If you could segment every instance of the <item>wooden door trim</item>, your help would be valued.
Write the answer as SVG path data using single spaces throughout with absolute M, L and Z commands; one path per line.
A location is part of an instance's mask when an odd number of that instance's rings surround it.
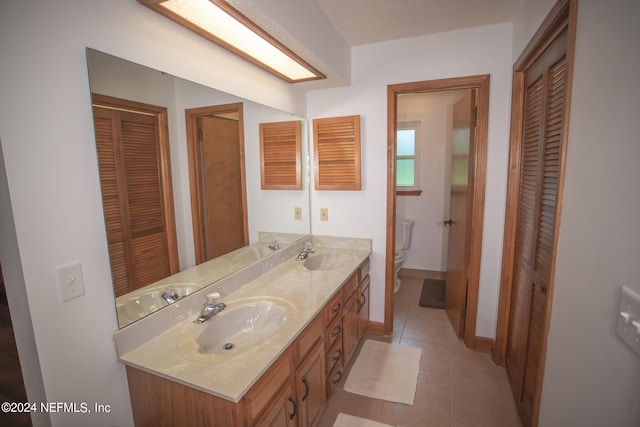
M 476 327 L 484 211 L 488 133 L 489 93 L 490 75 L 473 76 L 388 85 L 387 90 L 387 109 L 388 113 L 387 136 L 387 206 L 386 239 L 385 294 L 384 334 L 390 334 L 393 330 L 394 285 L 395 227 L 396 202 L 395 198 L 396 164 L 395 157 L 397 110 L 397 94 L 421 92 L 432 92 L 461 89 L 477 89 L 477 133 L 475 158 L 474 197 L 472 201 L 472 230 L 470 254 L 468 297 L 467 302 L 464 338 L 465 345 L 470 348 L 476 348 Z
M 567 140 L 568 136 L 572 81 L 574 58 L 578 0 L 559 0 L 551 10 L 515 64 L 513 71 L 513 79 L 510 140 L 505 224 L 504 231 L 502 267 L 495 345 L 492 354 L 494 362 L 503 366 L 506 361 L 509 321 L 511 310 L 510 306 L 513 276 L 517 219 L 518 212 L 520 164 L 524 107 L 524 77 L 526 69 L 540 56 L 562 30 L 568 28 L 567 67 L 567 92 L 564 112 L 565 116 L 560 157 L 555 227 L 551 259 L 548 299 L 545 315 L 545 324 L 541 348 L 539 370 L 531 425 L 537 425 L 541 398 L 542 382 L 546 358 L 547 340 L 553 296 L 554 280 L 563 191 Z
M 201 162 L 200 153 L 198 149 L 198 128 L 197 119 L 201 116 L 234 112 L 238 112 L 240 158 L 243 219 L 245 245 L 248 245 L 248 223 L 245 167 L 244 136 L 243 103 L 233 103 L 229 104 L 202 107 L 185 110 L 186 119 L 187 145 L 190 187 L 191 209 L 196 265 L 207 260 L 206 242 L 203 238 L 201 227 L 204 222 L 203 209 L 201 174 L 200 166 Z

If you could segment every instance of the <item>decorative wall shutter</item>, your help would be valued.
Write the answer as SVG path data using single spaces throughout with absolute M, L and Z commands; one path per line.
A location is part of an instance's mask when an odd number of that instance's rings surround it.
M 361 190 L 360 115 L 342 117 L 315 119 L 313 121 L 314 136 L 315 190 Z
M 288 121 L 285 122 L 259 123 L 260 136 L 261 170 L 261 188 L 275 190 L 302 190 L 301 153 L 301 121 Z

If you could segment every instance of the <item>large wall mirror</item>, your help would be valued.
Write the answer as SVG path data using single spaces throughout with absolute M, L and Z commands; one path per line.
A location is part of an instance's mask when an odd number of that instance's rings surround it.
M 306 120 L 257 103 L 91 49 L 86 50 L 104 211 L 119 327 L 123 327 L 257 261 L 310 234 L 309 203 L 309 163 Z M 260 123 L 300 121 L 302 128 L 301 158 L 302 190 L 261 190 Z

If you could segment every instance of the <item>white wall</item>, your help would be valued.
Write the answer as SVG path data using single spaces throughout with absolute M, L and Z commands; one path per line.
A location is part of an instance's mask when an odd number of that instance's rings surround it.
M 313 91 L 308 94 L 307 116 L 310 120 L 314 118 L 361 114 L 362 160 L 363 191 L 311 191 L 312 227 L 313 234 L 367 237 L 373 239 L 371 306 L 371 319 L 382 323 L 384 316 L 384 287 L 386 211 L 387 84 L 484 74 L 491 74 L 488 161 L 478 320 L 476 334 L 487 337 L 495 336 L 496 314 L 499 286 L 505 199 L 511 78 L 511 24 L 496 25 L 362 46 L 353 49 L 352 87 Z M 329 208 L 329 222 L 319 222 L 319 208 Z
M 53 426 L 128 426 L 132 421 L 124 368 L 116 360 L 112 335 L 117 328 L 102 213 L 85 55 L 86 46 L 103 51 L 277 108 L 305 115 L 302 90 L 264 72 L 172 23 L 130 0 L 67 0 L 52 2 L 2 2 L 0 9 L 0 137 L 6 175 L 0 173 L 2 192 L 0 255 L 12 312 L 25 314 L 16 318 L 22 322 L 30 312 L 32 328 L 16 328 L 18 345 L 30 399 L 63 402 L 85 402 L 111 405 L 111 413 L 102 415 L 90 414 L 57 413 L 49 415 Z M 81 260 L 87 295 L 63 304 L 59 303 L 54 280 L 55 267 L 76 260 Z M 35 425 L 48 425 L 47 416 L 39 415 Z
M 640 3 L 635 0 L 618 0 L 607 2 L 596 0 L 580 0 L 578 8 L 575 61 L 563 200 L 551 318 L 540 414 L 540 426 L 640 426 L 640 360 L 614 334 L 620 288 L 623 284 L 640 293 L 638 263 L 640 248 L 640 193 L 637 188 L 640 181 L 640 133 L 638 129 L 640 89 L 636 83 L 640 70 L 640 25 Z M 523 39 L 522 33 L 530 33 L 529 27 L 516 25 L 514 39 Z M 542 19 L 539 14 L 530 18 L 533 23 Z M 535 4 L 538 0 L 529 0 L 527 4 Z

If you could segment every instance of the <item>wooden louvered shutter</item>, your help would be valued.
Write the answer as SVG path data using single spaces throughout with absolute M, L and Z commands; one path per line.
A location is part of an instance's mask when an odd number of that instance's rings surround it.
M 260 123 L 259 127 L 260 135 L 261 175 L 261 188 L 275 190 L 302 190 L 301 155 L 301 121 L 288 121 L 286 122 Z
M 342 117 L 317 119 L 313 119 L 314 137 L 315 183 L 315 190 L 361 190 L 360 115 Z
M 538 59 L 524 73 L 524 104 L 519 193 L 508 344 L 507 349 L 507 369 L 518 407 L 525 421 L 532 419 L 536 397 L 541 383 L 544 339 L 546 334 L 547 310 L 555 241 L 558 193 L 563 146 L 567 92 L 567 68 L 566 64 L 567 30 L 564 30 Z
M 126 204 L 119 199 L 125 195 L 119 190 L 117 149 L 113 142 L 119 139 L 117 119 L 117 111 L 93 106 L 93 110 L 101 188 L 109 254 L 115 295 L 119 296 L 129 291 L 129 280 L 130 276 L 127 269 L 127 258 L 125 246 L 125 227 L 120 206 Z
M 171 182 L 168 173 L 168 146 L 162 147 L 157 117 L 151 114 L 119 110 L 94 103 L 94 118 L 100 177 L 111 267 L 115 293 L 118 296 L 166 277 L 177 272 L 178 266 L 171 190 L 166 184 Z M 131 102 L 123 101 L 130 108 Z M 102 98 L 94 95 L 94 100 Z

